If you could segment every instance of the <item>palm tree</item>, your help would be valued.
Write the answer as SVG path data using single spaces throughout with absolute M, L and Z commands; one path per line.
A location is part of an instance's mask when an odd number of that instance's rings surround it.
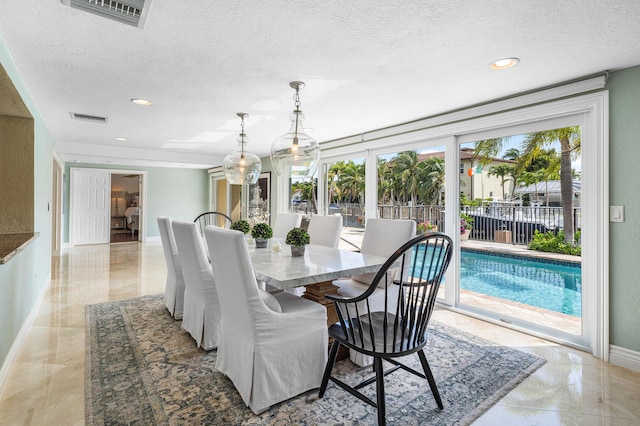
M 546 198 L 545 205 L 549 207 L 549 200 L 548 181 L 553 180 L 560 180 L 560 170 L 561 158 L 556 153 L 555 149 L 547 150 L 547 166 L 539 170 L 542 178 L 545 182 L 545 192 Z
M 499 177 L 501 180 L 502 194 L 502 199 L 505 200 L 505 188 L 504 186 L 506 182 L 513 179 L 513 177 L 509 177 L 512 173 L 514 168 L 512 166 L 505 164 L 501 164 L 496 166 L 492 166 L 489 170 L 488 175 L 493 176 Z
M 539 171 L 532 172 L 530 171 L 525 171 L 521 173 L 519 180 L 521 182 L 525 185 L 535 184 L 535 189 L 536 197 L 538 197 L 537 186 L 538 182 L 542 179 L 542 173 Z
M 419 187 L 419 182 L 417 178 L 420 162 L 419 162 L 416 151 L 403 151 L 405 152 L 400 152 L 394 160 L 394 172 L 399 175 L 402 183 L 402 193 L 405 203 L 409 199 L 416 204 L 417 200 L 417 194 Z
M 339 176 L 339 185 L 341 192 L 345 198 L 348 197 L 348 201 L 352 203 L 355 202 L 362 204 L 362 196 L 364 195 L 365 183 L 365 175 L 364 164 L 357 165 L 353 161 L 349 161 L 345 164 L 345 168 Z
M 516 173 L 526 170 L 533 162 L 543 157 L 546 152 L 545 148 L 557 142 L 560 142 L 561 152 L 560 172 L 561 190 L 561 195 L 563 202 L 563 227 L 566 244 L 574 244 L 573 213 L 573 188 L 571 162 L 572 157 L 577 158 L 580 152 L 581 139 L 580 126 L 569 127 L 532 133 L 526 136 L 522 146 L 523 154 L 518 160 Z M 477 157 L 481 158 L 481 162 L 488 164 L 500 150 L 507 138 L 495 138 L 476 142 L 475 151 Z
M 556 129 L 538 132 L 528 134 L 523 143 L 523 165 L 527 165 L 540 156 L 544 154 L 545 148 L 559 141 L 561 150 L 560 159 L 560 177 L 561 195 L 563 211 L 563 227 L 565 238 L 565 243 L 570 244 L 574 244 L 573 210 L 573 188 L 571 160 L 579 155 L 581 142 L 581 134 L 579 126 Z
M 476 141 L 474 149 L 474 157 L 479 159 L 480 163 L 483 167 L 491 163 L 498 155 L 504 143 L 508 141 L 511 137 L 509 136 L 499 138 L 493 138 L 484 140 Z
M 501 158 L 515 161 L 519 159 L 520 155 L 520 151 L 516 148 L 510 148 L 505 151 L 505 152 Z
M 391 169 L 391 165 L 384 159 L 379 158 L 378 161 L 377 173 L 378 189 L 378 202 L 381 204 L 385 204 L 388 202 L 393 202 L 394 196 L 394 177 Z
M 433 204 L 437 205 L 440 204 L 442 191 L 444 187 L 444 179 L 445 175 L 444 166 L 444 160 L 436 157 L 431 157 L 420 163 L 420 169 L 418 175 L 418 181 L 421 183 L 418 195 L 423 199 L 425 204 Z
M 327 187 L 329 203 L 340 201 L 341 196 L 340 189 L 337 183 L 342 169 L 344 168 L 344 163 L 343 161 L 332 164 L 327 171 Z

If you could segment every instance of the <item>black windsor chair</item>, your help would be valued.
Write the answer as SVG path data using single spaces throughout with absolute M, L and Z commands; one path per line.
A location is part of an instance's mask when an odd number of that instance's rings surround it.
M 357 297 L 349 298 L 338 295 L 325 295 L 326 299 L 334 300 L 339 321 L 329 327 L 329 336 L 334 338 L 318 396 L 323 398 L 329 379 L 359 399 L 377 408 L 379 425 L 386 425 L 385 410 L 384 377 L 401 368 L 427 380 L 439 408 L 443 409 L 442 401 L 423 349 L 427 342 L 427 326 L 433 311 L 439 287 L 452 256 L 452 240 L 441 232 L 418 235 L 401 246 L 383 265 L 366 291 Z M 374 376 L 353 387 L 332 376 L 332 370 L 340 345 L 364 354 L 374 357 Z M 370 312 L 368 298 L 380 285 L 385 287 L 384 312 Z M 397 358 L 417 352 L 424 374 L 400 363 Z M 358 390 L 375 382 L 376 386 L 377 402 L 373 401 Z M 388 371 L 383 370 L 383 359 L 394 365 Z
M 198 225 L 198 229 L 201 236 L 204 236 L 204 230 L 206 226 L 215 226 L 223 228 L 229 229 L 232 223 L 232 219 L 227 215 L 223 213 L 219 212 L 206 212 L 197 216 L 194 222 Z

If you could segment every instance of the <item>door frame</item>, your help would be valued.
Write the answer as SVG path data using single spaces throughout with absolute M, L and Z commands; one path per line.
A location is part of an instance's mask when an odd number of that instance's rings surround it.
M 146 226 L 147 220 L 146 213 L 148 185 L 148 171 L 127 169 L 110 169 L 86 167 L 70 167 L 70 189 L 69 193 L 70 198 L 69 231 L 69 247 L 75 246 L 73 233 L 74 225 L 74 216 L 73 214 L 76 202 L 75 197 L 74 179 L 73 178 L 74 170 L 94 170 L 102 172 L 108 172 L 110 176 L 114 174 L 135 174 L 140 175 L 140 181 L 139 186 L 141 189 L 139 197 L 140 203 L 140 220 L 138 234 L 138 240 L 142 242 L 146 241 Z M 105 202 L 110 206 L 111 204 L 110 191 L 109 194 L 105 194 L 106 198 Z M 110 224 L 110 216 L 109 221 Z
M 53 157 L 52 182 L 52 199 L 50 207 L 51 211 L 52 223 L 51 242 L 52 256 L 57 256 L 61 255 L 63 234 L 62 233 L 63 209 L 63 192 L 64 162 L 60 160 L 58 156 L 54 153 Z

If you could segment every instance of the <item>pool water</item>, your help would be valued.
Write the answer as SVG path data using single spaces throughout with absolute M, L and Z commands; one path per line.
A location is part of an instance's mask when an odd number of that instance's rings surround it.
M 462 289 L 484 294 L 498 298 L 509 300 L 581 318 L 581 267 L 568 263 L 549 263 L 515 257 L 498 256 L 466 251 L 462 251 L 461 255 L 460 276 Z

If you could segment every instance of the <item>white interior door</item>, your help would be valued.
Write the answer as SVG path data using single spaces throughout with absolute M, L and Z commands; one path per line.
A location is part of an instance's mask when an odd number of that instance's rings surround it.
M 71 168 L 71 214 L 70 219 L 72 223 L 71 228 L 72 232 L 71 239 L 73 245 L 109 243 L 110 237 L 110 172 L 105 170 Z

